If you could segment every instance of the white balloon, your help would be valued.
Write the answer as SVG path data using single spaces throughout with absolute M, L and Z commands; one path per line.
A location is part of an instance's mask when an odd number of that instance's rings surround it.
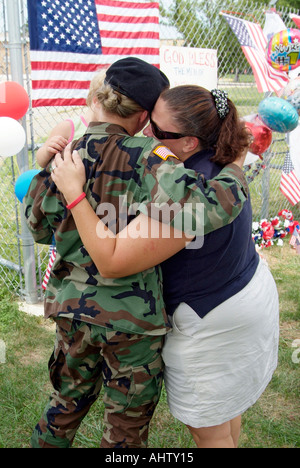
M 7 157 L 15 155 L 21 151 L 25 144 L 26 138 L 26 134 L 24 129 L 20 123 L 14 119 L 9 117 L 0 117 L 0 157 Z

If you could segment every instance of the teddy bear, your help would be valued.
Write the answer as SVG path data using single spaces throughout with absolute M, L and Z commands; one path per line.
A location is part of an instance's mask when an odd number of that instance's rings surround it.
M 287 232 L 292 235 L 295 229 L 300 230 L 300 225 L 299 221 L 295 221 L 293 215 L 291 211 L 286 209 L 282 209 L 278 214 L 279 217 L 283 217 L 285 221 L 285 225 L 286 229 Z

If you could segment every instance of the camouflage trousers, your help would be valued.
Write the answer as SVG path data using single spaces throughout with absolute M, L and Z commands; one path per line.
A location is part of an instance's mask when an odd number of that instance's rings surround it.
M 71 446 L 77 430 L 81 422 L 98 396 L 103 384 L 104 392 L 103 402 L 105 407 L 104 420 L 105 427 L 101 443 L 101 448 L 143 448 L 147 446 L 149 424 L 159 399 L 162 385 L 163 365 L 161 355 L 164 336 L 133 335 L 112 331 L 103 327 L 65 318 L 58 318 L 56 322 L 56 340 L 54 350 L 49 362 L 50 379 L 54 388 L 42 417 L 34 430 L 31 440 L 32 448 L 67 448 Z

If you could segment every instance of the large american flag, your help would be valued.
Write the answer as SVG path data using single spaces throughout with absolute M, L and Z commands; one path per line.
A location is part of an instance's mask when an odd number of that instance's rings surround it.
M 159 5 L 145 0 L 124 1 L 114 0 L 27 0 L 30 40 L 30 50 L 32 89 L 32 107 L 49 106 L 85 105 L 90 81 L 96 71 L 103 67 L 107 67 L 116 60 L 130 56 L 135 56 L 159 67 Z
M 286 86 L 289 81 L 287 73 L 278 71 L 268 64 L 266 56 L 267 38 L 266 38 L 260 25 L 221 12 L 220 14 L 226 19 L 229 25 L 237 37 L 246 58 L 251 66 L 257 86 L 258 92 L 277 92 Z
M 300 182 L 295 172 L 293 164 L 289 152 L 286 156 L 281 176 L 280 189 L 283 194 L 293 206 L 297 204 L 300 200 Z

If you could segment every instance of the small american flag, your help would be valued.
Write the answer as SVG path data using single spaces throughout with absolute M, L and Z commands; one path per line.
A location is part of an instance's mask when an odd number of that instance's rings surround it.
M 53 265 L 56 258 L 56 247 L 53 245 L 51 245 L 49 249 L 49 260 L 45 274 L 42 285 L 42 289 L 46 289 L 50 276 L 52 268 Z
M 300 201 L 300 182 L 295 172 L 293 164 L 289 152 L 285 159 L 284 165 L 283 166 L 280 184 L 280 189 L 283 194 L 293 206 Z
M 289 244 L 296 249 L 297 254 L 300 254 L 300 238 L 299 231 L 295 228 L 290 240 Z
M 289 80 L 287 73 L 274 69 L 268 62 L 266 56 L 267 38 L 266 38 L 260 25 L 228 15 L 222 12 L 221 13 L 224 17 L 235 34 L 239 42 L 247 60 L 251 66 L 255 79 L 258 91 L 259 92 L 276 92 L 282 89 L 288 84 Z
M 172 157 L 178 159 L 179 159 L 178 157 L 169 150 L 170 149 L 164 146 L 158 146 L 154 151 L 153 149 L 153 153 L 160 157 L 161 159 L 166 160 L 170 157 Z
M 102 68 L 107 67 L 116 60 L 130 56 L 135 56 L 159 67 L 159 7 L 158 3 L 142 0 L 127 1 L 117 0 L 27 0 L 30 40 L 31 75 L 32 81 L 32 107 L 49 106 L 85 105 L 90 82 L 95 72 Z

